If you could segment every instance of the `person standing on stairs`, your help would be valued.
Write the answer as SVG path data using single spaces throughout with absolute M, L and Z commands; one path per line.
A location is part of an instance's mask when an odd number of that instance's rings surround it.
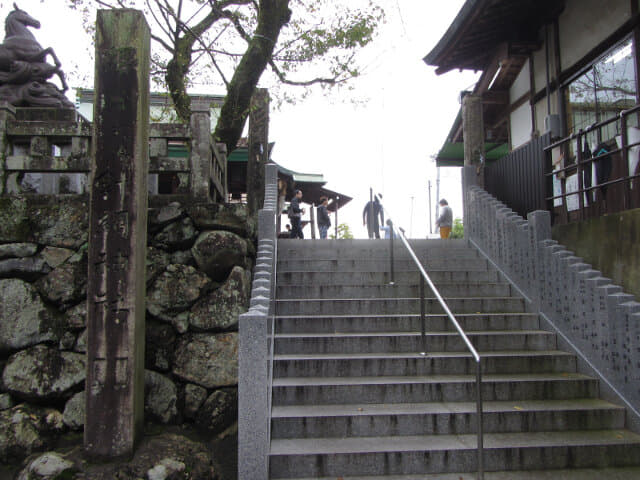
M 317 208 L 317 222 L 320 235 L 320 239 L 327 239 L 327 234 L 328 230 L 331 225 L 330 217 L 327 209 L 328 203 L 328 199 L 325 195 L 320 198 L 320 204 Z
M 384 213 L 379 198 L 382 194 L 374 195 L 374 200 L 367 202 L 363 211 L 363 226 L 366 225 L 368 232 L 368 237 L 371 239 L 375 238 L 380 239 L 380 232 L 379 234 L 380 225 L 384 224 Z M 378 220 L 380 217 L 380 223 Z
M 297 238 L 304 239 L 303 230 L 302 232 L 301 216 L 305 213 L 305 209 L 300 207 L 300 201 L 302 197 L 302 190 L 297 189 L 290 203 L 288 215 L 290 219 L 292 227 L 291 234 L 291 238 Z
M 439 203 L 442 208 L 442 212 L 436 221 L 436 227 L 440 229 L 440 237 L 443 239 L 448 239 L 451 233 L 452 228 L 453 218 L 452 209 L 448 206 L 448 202 L 443 197 Z

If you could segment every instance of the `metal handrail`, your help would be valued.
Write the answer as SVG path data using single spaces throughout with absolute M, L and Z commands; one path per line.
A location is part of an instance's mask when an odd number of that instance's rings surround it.
M 422 327 L 421 330 L 423 350 L 420 355 L 426 355 L 426 329 L 425 325 L 426 319 L 424 306 L 425 302 L 424 287 L 424 282 L 426 281 L 442 307 L 470 352 L 476 363 L 476 403 L 477 427 L 478 480 L 484 480 L 483 427 L 483 407 L 481 386 L 482 384 L 482 359 L 446 303 L 416 255 L 415 252 L 406 239 L 404 229 L 399 227 L 396 229 L 392 220 L 393 217 L 387 208 L 381 205 L 381 207 L 386 213 L 390 230 L 391 252 L 393 252 L 393 241 L 396 234 L 401 240 L 417 267 L 420 273 L 420 298 Z M 390 260 L 390 272 L 392 281 L 389 283 L 393 284 L 394 272 L 394 268 L 393 253 L 391 253 Z

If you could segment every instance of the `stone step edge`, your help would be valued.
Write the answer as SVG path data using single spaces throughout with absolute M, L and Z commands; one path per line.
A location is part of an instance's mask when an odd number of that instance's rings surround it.
M 311 361 L 334 360 L 382 360 L 387 359 L 391 360 L 402 359 L 424 359 L 467 358 L 473 358 L 470 352 L 461 351 L 459 352 L 428 352 L 424 355 L 418 352 L 390 352 L 368 353 L 330 353 L 324 354 L 320 353 L 302 354 L 277 354 L 273 356 L 273 361 Z M 572 357 L 576 355 L 568 352 L 557 350 L 502 350 L 500 351 L 483 351 L 478 353 L 482 359 L 493 358 L 516 357 Z
M 277 314 L 273 317 L 277 320 L 281 319 L 349 319 L 360 318 L 364 319 L 383 318 L 420 318 L 420 313 L 414 313 L 364 314 L 356 314 L 351 313 L 347 314 Z M 504 316 L 521 316 L 538 317 L 539 313 L 527 312 L 506 312 L 502 313 L 490 312 L 480 312 L 478 313 L 461 313 L 454 315 L 457 317 L 481 317 Z M 449 318 L 445 313 L 425 313 L 426 318 L 438 317 L 445 318 Z
M 272 439 L 269 456 L 325 455 L 346 454 L 392 453 L 399 452 L 448 452 L 476 450 L 477 438 L 476 434 L 461 434 L 457 435 L 424 435 L 373 437 Z M 640 435 L 625 429 L 549 432 L 488 433 L 484 435 L 484 451 L 499 449 L 599 446 L 628 445 L 637 445 L 640 449 Z
M 456 375 L 391 376 L 314 377 L 274 377 L 272 383 L 273 388 L 336 386 L 388 385 L 427 384 L 433 384 L 476 383 L 476 374 Z M 594 377 L 578 373 L 557 373 L 550 372 L 537 374 L 484 374 L 482 378 L 482 384 L 512 382 L 589 381 L 598 382 Z
M 275 420 L 280 419 L 318 418 L 383 416 L 396 415 L 411 415 L 476 414 L 476 402 L 433 402 L 413 403 L 342 404 L 310 405 L 281 405 L 272 407 L 271 418 Z M 483 413 L 488 414 L 521 413 L 537 413 L 552 412 L 556 413 L 569 412 L 612 411 L 624 411 L 624 407 L 619 406 L 598 398 L 587 399 L 557 400 L 490 401 L 483 402 Z
M 640 467 L 622 467 L 618 468 L 588 469 L 578 469 L 512 471 L 490 472 L 485 472 L 485 480 L 635 480 L 640 479 Z M 342 480 L 477 480 L 477 473 L 462 472 L 461 473 L 435 474 L 403 475 L 359 476 L 343 476 Z M 335 477 L 291 478 L 287 480 L 337 480 Z
M 421 337 L 421 331 L 376 331 L 374 332 L 336 332 L 316 333 L 312 332 L 308 333 L 276 333 L 275 339 L 328 339 L 359 338 L 396 337 L 400 338 L 409 337 Z M 465 333 L 470 337 L 488 336 L 492 335 L 499 336 L 532 335 L 547 336 L 551 337 L 557 334 L 544 330 L 472 330 Z M 459 333 L 454 330 L 450 331 L 426 331 L 424 336 L 431 337 L 460 337 Z

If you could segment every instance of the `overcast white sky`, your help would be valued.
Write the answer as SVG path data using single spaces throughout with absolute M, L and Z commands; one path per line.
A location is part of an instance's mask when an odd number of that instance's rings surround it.
M 452 72 L 439 77 L 422 60 L 442 36 L 462 6 L 464 0 L 380 0 L 386 12 L 387 20 L 378 37 L 365 53 L 368 67 L 365 75 L 356 80 L 354 94 L 340 93 L 327 96 L 317 94 L 298 104 L 271 111 L 270 140 L 276 142 L 272 158 L 283 166 L 297 171 L 323 174 L 329 188 L 355 198 L 339 214 L 340 223 L 347 222 L 356 237 L 367 237 L 361 219 L 363 206 L 368 199 L 370 186 L 382 194 L 385 205 L 398 217 L 397 221 L 414 237 L 425 237 L 429 232 L 427 184 L 432 182 L 432 211 L 436 204 L 436 167 L 432 158 L 442 145 L 459 109 L 459 91 L 471 88 L 478 77 L 472 72 Z M 70 86 L 92 87 L 92 65 L 87 53 L 94 49 L 83 29 L 81 19 L 63 6 L 61 1 L 20 0 L 17 5 L 42 22 L 42 29 L 33 32 L 43 47 L 53 46 L 66 71 L 82 72 Z M 443 168 L 441 172 L 440 196 L 448 199 L 455 217 L 462 216 L 459 169 Z M 14 2 L 0 1 L 0 13 L 4 19 Z M 364 104 L 353 104 L 349 99 L 354 96 L 369 101 Z

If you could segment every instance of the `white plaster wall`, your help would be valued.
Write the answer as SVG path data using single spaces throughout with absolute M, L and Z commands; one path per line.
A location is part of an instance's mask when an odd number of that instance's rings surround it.
M 530 73 L 529 60 L 524 65 L 510 89 L 510 102 L 513 103 L 526 94 L 530 91 Z
M 546 87 L 546 65 L 545 42 L 544 43 L 545 35 L 545 29 L 543 26 L 539 33 L 539 38 L 542 40 L 540 49 L 533 53 L 534 79 L 536 92 L 538 92 Z M 550 59 L 550 81 L 553 81 L 555 74 L 555 66 L 553 54 L 554 50 L 553 43 L 553 36 L 551 31 L 550 34 L 550 45 L 549 49 Z
M 510 115 L 511 148 L 512 150 L 530 141 L 532 128 L 531 121 L 531 113 L 530 104 L 527 102 L 514 110 Z
M 535 105 L 535 120 L 536 122 L 535 129 L 541 134 L 545 133 L 544 128 L 544 120 L 547 115 L 547 104 L 546 97 L 541 100 Z M 557 94 L 553 91 L 551 94 L 551 114 L 558 113 L 557 102 Z
M 562 70 L 567 69 L 583 58 L 588 52 L 603 41 L 618 28 L 631 18 L 631 2 L 627 0 L 569 0 L 559 19 L 561 59 Z

